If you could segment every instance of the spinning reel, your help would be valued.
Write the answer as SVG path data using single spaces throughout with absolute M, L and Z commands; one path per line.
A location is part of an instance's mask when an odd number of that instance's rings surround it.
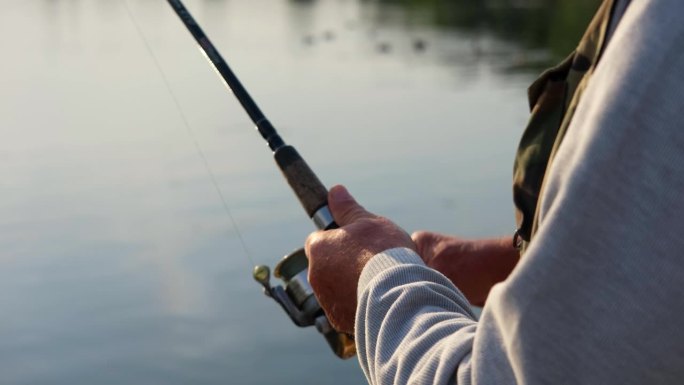
M 282 281 L 284 286 L 271 286 L 270 279 L 270 270 L 268 266 L 260 265 L 255 267 L 253 273 L 254 279 L 263 286 L 266 296 L 273 298 L 283 309 L 294 323 L 300 327 L 315 326 L 318 332 L 322 334 L 335 354 L 342 359 L 346 359 L 355 355 L 356 351 L 354 340 L 349 334 L 339 332 L 333 329 L 319 304 L 308 281 L 308 260 L 303 247 L 285 256 L 276 266 L 274 270 L 274 276 Z

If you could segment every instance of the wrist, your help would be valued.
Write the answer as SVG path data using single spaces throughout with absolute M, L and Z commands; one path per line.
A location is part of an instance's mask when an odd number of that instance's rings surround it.
M 358 282 L 357 293 L 360 296 L 362 292 L 374 278 L 382 274 L 386 271 L 398 266 L 409 264 L 425 265 L 420 256 L 412 249 L 404 247 L 398 247 L 385 250 L 375 255 L 367 262 L 362 271 Z

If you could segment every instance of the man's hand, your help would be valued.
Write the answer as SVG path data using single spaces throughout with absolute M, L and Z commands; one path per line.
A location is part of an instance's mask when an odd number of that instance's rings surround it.
M 418 253 L 428 266 L 442 273 L 454 283 L 463 293 L 472 305 L 483 306 L 492 286 L 506 278 L 518 262 L 519 253 L 512 245 L 511 237 L 497 239 L 475 240 L 464 240 L 459 238 L 431 232 L 421 231 L 413 234 L 412 238 L 417 247 Z
M 321 306 L 325 311 L 333 327 L 339 331 L 353 334 L 357 299 L 357 286 L 360 275 L 366 263 L 376 254 L 388 249 L 399 247 L 405 247 L 416 250 L 414 243 L 406 232 L 387 219 L 370 213 L 357 203 L 343 186 L 335 186 L 329 191 L 328 204 L 334 219 L 341 228 L 325 231 L 318 231 L 311 234 L 307 239 L 305 247 L 309 262 L 309 281 Z

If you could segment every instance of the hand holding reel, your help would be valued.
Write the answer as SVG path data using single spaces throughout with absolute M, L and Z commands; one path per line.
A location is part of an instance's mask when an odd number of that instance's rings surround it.
M 282 280 L 285 286 L 270 286 L 270 270 L 266 265 L 255 266 L 253 274 L 254 279 L 264 287 L 264 293 L 278 302 L 295 324 L 301 327 L 315 326 L 318 331 L 322 334 L 335 354 L 343 360 L 354 356 L 357 350 L 352 336 L 338 332 L 333 329 L 319 304 L 307 279 L 308 269 L 308 260 L 302 247 L 287 255 L 275 266 L 274 276 Z
M 293 147 L 285 144 L 274 128 L 264 115 L 198 24 L 180 0 L 166 0 L 192 35 L 205 55 L 241 104 L 272 151 L 277 164 L 308 215 L 319 229 L 325 230 L 337 227 L 327 206 L 327 190 Z M 296 325 L 303 327 L 314 325 L 324 336 L 335 353 L 342 358 L 349 358 L 355 354 L 355 346 L 352 336 L 334 331 L 314 295 L 308 280 L 308 261 L 303 248 L 286 256 L 275 268 L 275 276 L 283 281 L 284 286 L 270 286 L 270 269 L 265 266 L 256 266 L 252 275 L 264 288 L 265 294 L 278 302 Z
M 274 276 L 282 281 L 284 286 L 270 286 L 270 269 L 263 265 L 254 267 L 253 278 L 264 287 L 264 293 L 278 302 L 295 324 L 301 327 L 314 326 L 326 339 L 328 343 L 337 356 L 344 359 L 352 357 L 356 351 L 353 337 L 333 329 L 318 302 L 308 281 L 308 260 L 303 247 L 285 256 L 276 266 L 274 270 Z M 327 205 L 327 190 L 294 148 L 290 146 L 284 146 L 274 152 L 274 157 L 285 178 L 309 216 L 317 227 L 322 230 L 329 230 L 337 227 Z

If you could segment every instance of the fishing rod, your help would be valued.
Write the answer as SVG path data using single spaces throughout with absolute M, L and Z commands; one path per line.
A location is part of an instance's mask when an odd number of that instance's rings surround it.
M 338 228 L 327 204 L 328 191 L 304 160 L 292 146 L 286 144 L 243 86 L 223 58 L 184 5 L 181 0 L 167 0 L 171 7 L 194 38 L 207 58 L 240 103 L 273 153 L 275 161 L 291 188 L 309 217 L 319 230 Z M 270 269 L 266 265 L 255 266 L 252 277 L 263 286 L 264 293 L 276 301 L 284 310 L 296 325 L 302 327 L 314 326 L 325 338 L 337 356 L 345 359 L 353 356 L 356 352 L 353 337 L 345 333 L 337 332 L 330 324 L 315 296 L 308 280 L 308 258 L 301 248 L 284 257 L 275 267 L 274 276 L 282 281 L 284 286 L 270 284 Z

